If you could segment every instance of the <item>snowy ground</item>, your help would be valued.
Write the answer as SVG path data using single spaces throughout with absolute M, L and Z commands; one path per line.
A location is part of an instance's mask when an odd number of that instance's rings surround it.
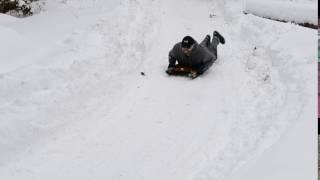
M 300 1 L 293 1 L 289 3 L 288 2 L 287 0 L 268 1 L 250 0 L 246 0 L 245 12 L 254 14 L 263 17 L 265 17 L 278 20 L 287 21 L 292 21 L 298 23 L 308 23 L 317 26 L 318 22 L 317 13 L 317 2 Z
M 232 173 L 254 158 L 271 157 L 265 151 L 290 138 L 290 133 L 296 136 L 302 131 L 293 130 L 296 124 L 304 125 L 305 152 L 313 152 L 316 133 L 316 98 L 317 31 L 288 23 L 282 23 L 242 14 L 243 2 L 234 0 L 224 1 L 166 0 L 143 0 L 101 1 L 68 0 L 47 2 L 46 12 L 26 19 L 16 19 L 0 14 L 0 39 L 1 43 L 0 66 L 0 171 L 2 179 L 62 179 L 92 179 L 139 180 L 144 179 L 175 180 L 179 179 L 216 180 L 232 178 Z M 226 44 L 218 48 L 219 59 L 212 68 L 200 78 L 193 80 L 177 77 L 168 77 L 165 73 L 168 52 L 174 44 L 188 34 L 200 41 L 216 29 L 226 37 Z M 307 169 L 300 172 L 311 179 L 317 176 Z M 303 161 L 307 167 L 316 168 L 316 163 Z M 295 159 L 288 158 L 291 163 L 298 163 Z M 145 72 L 146 76 L 141 76 L 139 72 Z

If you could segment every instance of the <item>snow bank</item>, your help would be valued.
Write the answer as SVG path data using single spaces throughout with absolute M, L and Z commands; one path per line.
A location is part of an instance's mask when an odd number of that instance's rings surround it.
M 317 2 L 302 2 L 270 1 L 263 1 L 251 0 L 247 0 L 244 12 L 254 14 L 259 16 L 278 20 L 288 21 L 292 21 L 298 23 L 309 23 L 315 25 L 319 24 L 318 23 L 317 14 Z
M 251 163 L 240 170 L 242 177 L 237 173 L 229 179 L 257 179 L 257 176 L 261 179 L 297 179 L 297 177 L 314 177 L 309 168 L 300 169 L 299 172 L 290 174 L 291 168 L 304 166 L 314 168 L 308 159 L 300 162 L 295 158 L 289 159 L 287 155 L 284 159 L 280 159 L 281 155 L 284 151 L 298 154 L 297 151 L 293 152 L 290 149 L 298 144 L 286 143 L 286 145 L 276 149 L 271 149 L 272 155 L 267 153 L 265 158 L 263 153 L 265 148 L 269 147 L 279 139 L 283 132 L 294 126 L 296 127 L 303 123 L 309 127 L 314 125 L 316 110 L 316 92 L 316 41 L 317 31 L 310 29 L 301 27 L 291 24 L 286 24 L 263 19 L 252 15 L 247 15 L 242 20 L 240 24 L 240 32 L 239 37 L 242 37 L 243 42 L 248 42 L 247 47 L 252 47 L 252 54 L 244 61 L 250 74 L 259 77 L 268 77 L 266 83 L 252 86 L 258 96 L 257 106 L 260 118 L 255 119 L 251 124 L 261 121 L 265 121 L 267 130 L 263 129 L 262 137 L 263 141 L 255 141 L 260 145 L 255 149 L 255 153 L 248 154 L 244 153 L 244 155 L 249 155 L 246 160 L 252 159 L 252 155 L 259 154 L 259 158 L 264 159 L 253 165 Z M 309 142 L 302 151 L 313 152 L 313 145 L 316 135 L 309 132 L 315 130 L 306 128 L 309 133 L 299 138 L 305 139 L 305 143 Z M 295 164 L 301 163 L 301 166 L 292 166 L 286 167 L 282 165 L 290 163 Z M 290 138 L 299 137 L 295 128 L 295 133 L 290 132 Z M 281 140 L 274 146 L 278 147 L 285 141 Z M 314 154 L 310 154 L 307 158 L 312 159 Z M 259 177 L 265 173 L 270 176 Z M 242 174 L 241 170 L 246 171 L 247 174 Z M 286 142 L 291 141 L 287 136 Z M 277 161 L 281 165 L 274 165 Z M 265 160 L 269 158 L 278 158 L 274 159 Z M 273 95 L 278 97 L 274 99 Z M 301 113 L 305 111 L 309 113 Z M 289 157 L 293 157 L 291 153 Z M 257 171 L 260 173 L 252 173 Z

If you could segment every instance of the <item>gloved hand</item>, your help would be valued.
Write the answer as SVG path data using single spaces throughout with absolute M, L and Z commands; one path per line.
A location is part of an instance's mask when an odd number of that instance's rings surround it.
M 171 74 L 173 73 L 174 69 L 174 67 L 168 67 L 168 70 L 167 68 L 166 73 L 170 75 Z
M 198 75 L 197 71 L 193 71 L 195 70 L 191 71 L 192 72 L 188 73 L 188 77 L 189 77 L 193 79 L 197 77 Z

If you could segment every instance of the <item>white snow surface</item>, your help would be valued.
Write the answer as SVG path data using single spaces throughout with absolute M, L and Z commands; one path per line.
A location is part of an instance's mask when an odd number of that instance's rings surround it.
M 269 167 L 273 157 L 270 153 L 278 155 L 284 152 L 299 154 L 287 149 L 300 146 L 289 142 L 291 138 L 301 137 L 307 153 L 312 160 L 316 139 L 315 126 L 317 111 L 316 81 L 317 73 L 317 31 L 292 24 L 273 21 L 242 13 L 244 2 L 233 0 L 224 1 L 192 0 L 123 0 L 119 1 L 105 0 L 71 0 L 59 1 L 47 1 L 45 11 L 30 18 L 18 19 L 0 14 L 0 117 L 0 179 L 13 180 L 71 180 L 105 179 L 114 180 L 213 180 L 232 179 L 239 171 L 257 168 L 274 175 L 272 180 L 295 179 L 288 173 L 279 173 Z M 208 34 L 212 34 L 213 30 L 218 30 L 226 39 L 226 44 L 218 47 L 219 58 L 210 70 L 195 80 L 179 77 L 168 77 L 165 72 L 168 62 L 168 51 L 187 34 L 200 41 Z M 302 163 L 303 167 L 316 168 L 316 163 L 292 157 L 284 159 L 288 164 Z M 316 178 L 316 173 L 307 169 L 299 171 L 306 177 Z M 257 179 L 249 170 L 249 175 L 241 174 L 246 180 Z M 298 123 L 310 128 L 294 130 Z M 252 166 L 253 159 L 263 159 L 258 163 Z M 285 167 L 279 165 L 277 169 L 287 172 Z M 286 145 L 277 148 L 279 143 Z
M 317 1 L 290 1 L 292 2 L 275 0 L 270 1 L 254 0 L 246 0 L 245 11 L 245 12 L 254 14 L 258 16 L 285 21 L 292 21 L 298 23 L 307 23 L 317 25 L 318 23 L 317 9 L 318 5 Z

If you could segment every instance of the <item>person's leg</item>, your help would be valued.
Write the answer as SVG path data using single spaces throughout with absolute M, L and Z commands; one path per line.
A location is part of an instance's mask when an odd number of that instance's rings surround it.
M 210 47 L 210 35 L 206 35 L 206 36 L 202 42 L 199 44 L 201 45 L 208 48 Z
M 213 35 L 212 40 L 209 47 L 207 48 L 215 55 L 216 59 L 218 57 L 217 54 L 217 47 L 219 44 L 219 40 L 215 35 L 214 37 Z
M 210 68 L 213 64 L 215 60 L 213 58 L 212 60 L 206 63 L 196 66 L 195 69 L 197 71 L 198 75 L 202 74 Z
M 225 40 L 223 36 L 217 31 L 214 31 L 213 34 L 213 36 L 211 44 L 209 49 L 216 57 L 217 58 L 218 56 L 217 51 L 217 47 L 221 42 L 221 44 L 225 44 Z

